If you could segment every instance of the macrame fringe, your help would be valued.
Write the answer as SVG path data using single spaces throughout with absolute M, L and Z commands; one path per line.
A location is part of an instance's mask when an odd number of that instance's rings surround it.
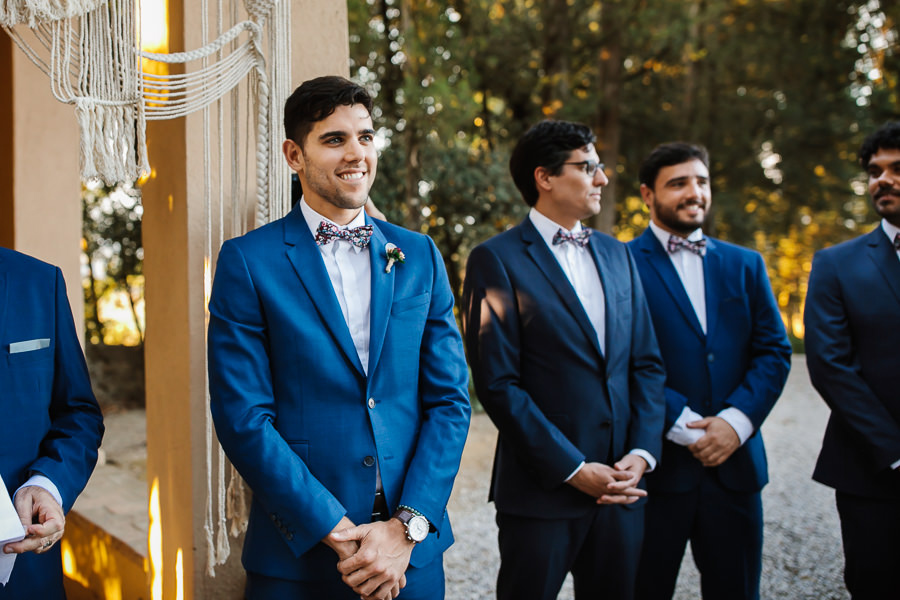
M 80 132 L 81 173 L 84 178 L 100 178 L 108 185 L 114 185 L 118 182 L 130 182 L 149 172 L 149 167 L 144 136 L 144 126 L 139 107 L 132 105 L 110 105 L 100 104 L 90 98 L 77 98 L 75 102 L 75 113 Z
M 0 0 L 0 24 L 9 27 L 22 24 L 32 28 L 38 24 L 76 17 L 96 9 L 107 2 L 107 0 Z

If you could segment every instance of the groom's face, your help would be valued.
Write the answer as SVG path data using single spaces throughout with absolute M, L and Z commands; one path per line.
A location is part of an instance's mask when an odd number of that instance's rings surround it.
M 376 173 L 377 160 L 372 119 L 366 108 L 359 104 L 338 106 L 333 113 L 324 119 L 315 123 L 303 143 L 302 148 L 290 140 L 285 142 L 284 151 L 290 165 L 298 174 L 303 189 L 304 199 L 311 208 L 339 224 L 345 224 L 354 218 L 365 204 Z

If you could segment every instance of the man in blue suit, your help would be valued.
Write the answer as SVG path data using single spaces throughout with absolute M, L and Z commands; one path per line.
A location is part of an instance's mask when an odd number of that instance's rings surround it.
M 770 286 L 762 257 L 758 253 L 702 235 L 702 227 L 712 202 L 706 149 L 683 143 L 668 143 L 655 148 L 640 168 L 641 194 L 650 211 L 650 227 L 629 245 L 643 282 L 666 371 L 665 396 L 666 402 L 665 439 L 660 467 L 646 479 L 650 495 L 646 512 L 646 532 L 638 579 L 638 599 L 671 599 L 688 539 L 701 577 L 702 596 L 707 600 L 758 599 L 762 554 L 762 517 L 761 490 L 768 480 L 766 456 L 759 429 L 781 393 L 790 368 L 790 347 Z
M 858 157 L 868 176 L 868 187 L 876 213 L 882 218 L 880 225 L 868 234 L 817 253 L 814 257 L 805 306 L 805 342 L 809 372 L 813 385 L 832 410 L 813 478 L 835 489 L 845 555 L 845 582 L 854 600 L 880 599 L 897 597 L 896 571 L 900 560 L 900 349 L 897 342 L 900 331 L 900 121 L 884 125 L 864 141 Z
M 463 299 L 465 341 L 479 399 L 499 431 L 490 495 L 496 506 L 501 564 L 497 582 L 497 598 L 513 600 L 555 600 L 568 571 L 573 574 L 576 598 L 631 599 L 643 531 L 642 497 L 647 493 L 638 487 L 644 472 L 653 468 L 660 454 L 663 411 L 662 387 L 664 374 L 643 291 L 635 267 L 624 245 L 612 238 L 582 227 L 579 221 L 599 213 L 602 187 L 608 182 L 594 146 L 595 136 L 587 126 L 563 121 L 545 121 L 532 127 L 518 142 L 509 161 L 512 176 L 531 212 L 518 226 L 474 248 L 468 260 Z
M 341 599 L 441 599 L 444 587 L 442 552 L 454 541 L 445 509 L 467 434 L 470 413 L 464 352 L 452 310 L 453 298 L 441 257 L 430 238 L 368 217 L 362 212 L 378 165 L 369 95 L 363 88 L 341 77 L 322 77 L 305 82 L 286 100 L 284 156 L 301 181 L 304 197 L 287 216 L 224 244 L 219 255 L 211 298 L 208 337 L 211 408 L 219 441 L 252 490 L 253 500 L 242 560 L 248 574 L 246 598 Z
M 83 354 L 75 328 L 63 278 L 58 268 L 12 250 L 0 248 L 0 333 L 5 359 L 0 366 L 0 407 L 0 474 L 25 530 L 25 540 L 5 545 L 1 564 L 16 554 L 9 583 L 0 590 L 0 599 L 65 598 L 59 541 L 63 534 L 66 514 L 86 484 L 94 468 L 103 432 L 102 415 L 93 394 Z

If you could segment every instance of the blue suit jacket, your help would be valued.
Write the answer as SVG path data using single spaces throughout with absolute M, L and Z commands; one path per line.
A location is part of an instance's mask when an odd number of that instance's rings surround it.
M 477 246 L 469 257 L 464 287 L 463 307 L 467 349 L 478 397 L 499 431 L 490 495 L 499 511 L 536 518 L 575 518 L 595 507 L 595 500 L 564 482 L 583 460 L 608 463 L 639 447 L 659 458 L 663 417 L 662 390 L 663 370 L 644 295 L 637 273 L 624 245 L 603 234 L 593 232 L 588 246 L 603 283 L 606 306 L 605 355 L 601 352 L 595 331 L 570 282 L 528 217 L 522 224 Z
M 832 411 L 814 474 L 815 480 L 844 492 L 865 497 L 900 498 L 900 475 L 889 467 L 900 458 L 900 351 L 897 346 L 900 329 L 900 262 L 881 226 L 868 234 L 817 253 L 813 262 L 805 308 L 805 341 L 810 377 L 815 387 Z
M 32 475 L 37 473 L 47 477 L 57 486 L 63 501 L 63 510 L 68 511 L 87 482 L 94 468 L 103 431 L 102 416 L 93 394 L 83 354 L 75 329 L 62 275 L 58 268 L 11 250 L 0 247 L 0 341 L 4 357 L 0 366 L 0 399 L 3 415 L 0 419 L 0 472 L 10 495 Z M 48 555 L 23 554 L 17 558 L 10 586 L 18 580 L 26 579 L 24 597 L 32 593 L 42 594 L 48 579 L 59 588 L 45 593 L 62 593 L 62 574 L 57 545 Z M 44 339 L 49 341 L 46 348 L 10 353 L 12 343 Z M 54 560 L 57 564 L 50 568 L 46 562 Z
M 739 409 L 753 424 L 755 432 L 724 464 L 714 468 L 721 483 L 728 489 L 748 492 L 760 490 L 768 481 L 767 464 L 763 440 L 758 430 L 781 394 L 790 368 L 791 349 L 770 285 L 762 257 L 758 253 L 719 240 L 709 239 L 704 264 L 704 273 L 707 314 L 707 334 L 703 333 L 699 321 L 669 256 L 649 227 L 644 233 L 629 244 L 643 282 L 666 370 L 666 432 L 670 428 L 686 406 L 704 416 L 712 416 L 729 406 Z M 686 448 L 665 440 L 660 467 L 647 477 L 648 490 L 688 491 L 700 483 L 704 467 Z
M 411 564 L 426 565 L 453 542 L 445 509 L 467 434 L 470 411 L 467 393 L 467 374 L 462 345 L 452 310 L 453 300 L 441 258 L 430 238 L 366 217 L 375 228 L 371 243 L 371 333 L 368 378 L 363 370 L 319 250 L 298 206 L 286 217 L 224 244 L 219 255 L 211 298 L 208 336 L 211 409 L 220 443 L 254 493 L 243 557 L 245 569 L 273 577 L 310 580 L 337 577 L 335 553 L 320 542 L 345 514 L 356 524 L 370 522 L 377 481 L 373 458 L 377 460 L 389 509 L 405 504 L 420 510 L 438 530 L 413 550 Z M 385 246 L 389 241 L 403 249 L 407 260 L 386 273 Z

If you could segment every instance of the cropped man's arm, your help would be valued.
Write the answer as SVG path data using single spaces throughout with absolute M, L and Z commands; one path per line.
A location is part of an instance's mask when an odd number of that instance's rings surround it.
M 87 482 L 95 466 L 104 429 L 101 412 L 93 393 L 83 353 L 76 332 L 62 273 L 56 268 L 55 275 L 54 315 L 50 317 L 55 323 L 53 378 L 50 407 L 50 429 L 41 443 L 38 456 L 28 469 L 31 475 L 38 474 L 47 477 L 56 487 L 62 500 L 62 509 L 67 512 Z
M 861 374 L 861 369 L 853 344 L 847 308 L 834 262 L 820 253 L 815 256 L 809 280 L 807 299 L 804 313 L 806 357 L 811 380 L 815 388 L 842 423 L 857 433 L 857 439 L 868 446 L 879 469 L 890 469 L 900 457 L 900 425 L 875 394 Z
M 519 316 L 512 286 L 505 266 L 490 249 L 480 246 L 473 250 L 468 260 L 463 297 L 463 323 L 467 351 L 479 400 L 499 430 L 504 442 L 512 445 L 523 458 L 523 463 L 530 465 L 542 486 L 551 489 L 563 483 L 586 457 L 542 412 L 526 390 L 521 387 L 520 361 Z
M 209 308 L 210 318 L 208 333 L 209 379 L 212 416 L 218 437 L 229 458 L 253 491 L 255 497 L 267 511 L 293 552 L 298 556 L 326 537 L 346 514 L 345 508 L 310 472 L 303 460 L 294 452 L 273 426 L 276 415 L 267 342 L 267 324 L 263 317 L 261 304 L 244 256 L 236 244 L 226 241 L 219 255 Z

